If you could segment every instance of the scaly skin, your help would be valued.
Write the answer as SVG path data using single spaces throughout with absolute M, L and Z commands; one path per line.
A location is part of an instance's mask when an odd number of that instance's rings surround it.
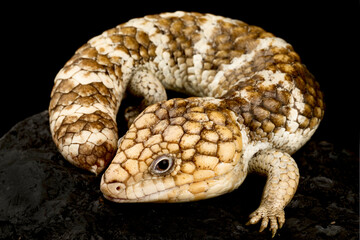
M 319 85 L 300 60 L 289 44 L 258 27 L 248 25 L 240 21 L 207 14 L 176 12 L 149 16 L 132 20 L 107 31 L 91 40 L 77 51 L 56 77 L 49 108 L 51 133 L 58 149 L 68 161 L 77 166 L 98 174 L 108 166 L 101 179 L 101 190 L 107 199 L 117 202 L 174 202 L 198 200 L 217 196 L 236 189 L 243 181 L 249 172 L 257 172 L 268 177 L 260 206 L 250 217 L 249 225 L 261 222 L 261 231 L 269 225 L 273 235 L 284 224 L 285 218 L 284 208 L 294 195 L 299 181 L 299 174 L 297 166 L 291 155 L 309 140 L 317 128 L 324 114 L 324 106 Z M 130 126 L 128 131 L 118 142 L 116 114 L 126 91 L 144 99 L 140 107 L 128 108 L 126 114 Z M 196 97 L 167 100 L 165 88 L 187 93 Z

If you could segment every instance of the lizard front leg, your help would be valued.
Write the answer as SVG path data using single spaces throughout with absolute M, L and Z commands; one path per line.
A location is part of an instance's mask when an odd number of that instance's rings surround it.
M 278 229 L 282 227 L 285 221 L 285 216 L 284 207 L 290 202 L 296 191 L 299 180 L 299 171 L 296 162 L 290 155 L 279 150 L 268 150 L 266 151 L 262 151 L 255 155 L 249 162 L 249 172 L 255 172 L 263 175 L 267 175 L 267 181 L 263 193 L 262 199 L 259 208 L 250 215 L 250 221 L 246 224 L 255 224 L 262 220 L 261 223 L 260 232 L 266 228 L 270 221 L 270 229 L 272 232 L 272 237 L 274 237 Z
M 129 106 L 125 111 L 125 118 L 128 123 L 129 127 L 135 119 L 146 107 L 161 101 L 167 100 L 167 96 L 165 88 L 162 84 L 150 70 L 143 68 L 135 72 L 128 86 L 128 91 L 133 95 L 137 97 L 143 97 L 143 99 L 140 106 Z

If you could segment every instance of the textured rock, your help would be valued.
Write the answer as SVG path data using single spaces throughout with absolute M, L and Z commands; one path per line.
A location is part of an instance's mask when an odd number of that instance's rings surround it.
M 263 177 L 249 176 L 238 190 L 214 199 L 196 202 L 173 204 L 118 204 L 107 201 L 101 195 L 99 188 L 100 179 L 67 163 L 57 151 L 49 133 L 48 112 L 44 111 L 19 123 L 0 139 L 0 239 L 201 239 L 270 239 L 270 232 L 257 233 L 259 226 L 245 226 L 249 214 L 257 208 L 265 181 Z M 301 175 L 300 184 L 296 195 L 285 210 L 287 220 L 282 230 L 277 235 L 277 239 L 358 239 L 359 212 L 358 176 L 359 162 L 355 153 L 325 141 L 312 140 L 294 156 L 298 163 Z

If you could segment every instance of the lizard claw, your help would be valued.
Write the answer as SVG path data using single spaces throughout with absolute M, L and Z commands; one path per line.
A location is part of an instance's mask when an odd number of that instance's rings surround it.
M 256 224 L 262 220 L 261 223 L 259 232 L 261 232 L 266 228 L 268 227 L 270 221 L 270 223 L 269 229 L 272 233 L 272 237 L 274 237 L 278 229 L 282 228 L 283 225 L 285 221 L 285 213 L 283 209 L 279 210 L 269 210 L 263 207 L 259 207 L 258 209 L 251 214 L 250 215 L 250 220 L 245 225 Z

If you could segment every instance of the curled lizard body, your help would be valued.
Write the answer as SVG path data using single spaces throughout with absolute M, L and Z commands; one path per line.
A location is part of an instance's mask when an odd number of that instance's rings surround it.
M 269 225 L 273 233 L 285 222 L 284 208 L 296 191 L 299 179 L 299 173 L 295 162 L 290 156 L 309 140 L 317 128 L 324 114 L 324 105 L 318 84 L 289 44 L 258 27 L 248 25 L 240 21 L 208 14 L 176 12 L 148 16 L 132 20 L 107 31 L 92 39 L 78 50 L 56 76 L 49 108 L 51 133 L 58 149 L 67 160 L 77 166 L 98 174 L 108 167 L 102 176 L 101 190 L 106 198 L 116 202 L 142 202 L 151 201 L 174 202 L 198 200 L 217 196 L 235 189 L 241 184 L 249 172 L 257 172 L 268 176 L 261 205 L 250 217 L 250 225 L 261 221 L 261 231 Z M 129 111 L 130 128 L 118 142 L 116 119 L 118 109 L 126 91 L 144 98 L 142 105 L 145 109 L 138 116 L 136 111 Z M 167 99 L 165 88 L 187 93 L 196 96 L 186 99 Z

